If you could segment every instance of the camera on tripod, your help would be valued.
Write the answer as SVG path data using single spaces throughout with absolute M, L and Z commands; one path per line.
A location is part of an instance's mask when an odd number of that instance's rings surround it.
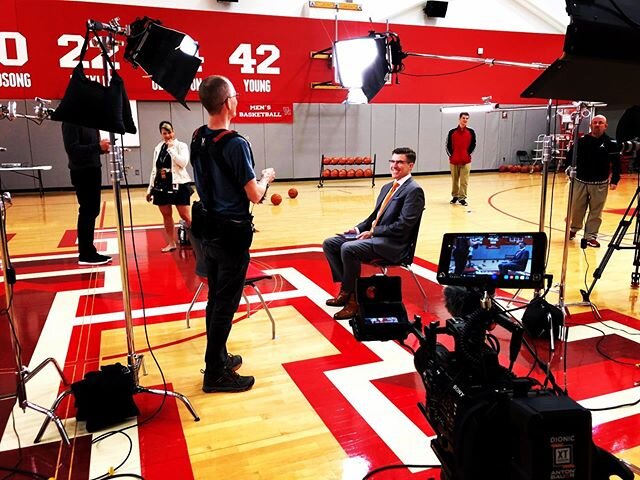
M 605 480 L 612 474 L 631 480 L 634 474 L 615 457 L 594 445 L 592 439 L 591 413 L 566 395 L 547 371 L 552 388 L 547 388 L 534 378 L 516 376 L 512 370 L 523 343 L 524 328 L 491 298 L 496 288 L 539 288 L 543 284 L 547 241 L 545 233 L 504 233 L 444 234 L 436 279 L 448 289 L 447 306 L 458 305 L 454 317 L 447 319 L 443 327 L 437 320 L 423 328 L 419 317 L 410 323 L 400 297 L 400 277 L 371 277 L 358 280 L 359 313 L 351 322 L 356 340 L 405 340 L 410 333 L 417 337 L 420 345 L 414 355 L 414 365 L 426 389 L 426 402 L 418 406 L 437 435 L 430 444 L 442 466 L 441 480 L 491 479 L 496 480 L 533 480 L 560 479 Z M 511 334 L 508 351 L 509 368 L 499 362 L 500 342 L 491 332 L 497 324 Z M 450 350 L 439 339 L 443 335 L 453 338 L 454 349 Z M 544 364 L 536 358 L 535 352 L 524 342 L 539 366 Z

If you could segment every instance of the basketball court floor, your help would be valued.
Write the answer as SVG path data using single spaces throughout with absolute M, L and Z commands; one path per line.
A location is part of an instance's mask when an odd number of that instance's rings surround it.
M 424 387 L 409 352 L 393 342 L 356 342 L 347 322 L 336 322 L 324 301 L 337 292 L 320 247 L 324 238 L 349 228 L 369 214 L 385 178 L 378 178 L 374 188 L 365 180 L 332 181 L 317 189 L 317 182 L 276 182 L 269 191 L 283 194 L 284 200 L 278 207 L 267 203 L 254 207 L 256 233 L 252 249 L 252 261 L 273 278 L 258 283 L 276 323 L 276 339 L 272 339 L 270 321 L 253 293 L 247 289 L 251 313 L 242 302 L 227 347 L 245 359 L 240 373 L 256 376 L 254 389 L 238 394 L 206 394 L 201 391 L 204 347 L 204 293 L 196 302 L 188 329 L 184 318 L 200 280 L 194 273 L 195 261 L 190 247 L 164 254 L 160 212 L 144 200 L 144 189 L 122 190 L 126 224 L 135 226 L 126 236 L 135 351 L 144 356 L 146 374 L 140 373 L 141 386 L 165 388 L 186 395 L 201 418 L 196 423 L 184 404 L 174 398 L 144 394 L 134 396 L 141 415 L 122 426 L 131 428 L 98 442 L 75 417 L 72 401 L 63 401 L 57 411 L 72 442 L 65 447 L 56 429 L 50 425 L 39 444 L 33 442 L 45 416 L 29 409 L 24 414 L 13 398 L 0 401 L 0 467 L 38 473 L 16 478 L 101 479 L 110 471 L 151 479 L 223 479 L 236 480 L 297 479 L 360 479 L 371 469 L 397 463 L 432 465 L 437 461 L 429 445 L 434 432 L 415 405 L 425 399 Z M 17 277 L 12 305 L 24 365 L 31 369 L 47 358 L 57 359 L 72 383 L 102 365 L 126 362 L 127 349 L 113 192 L 105 189 L 96 243 L 100 251 L 113 256 L 113 264 L 90 268 L 77 266 L 75 224 L 77 207 L 73 193 L 16 194 L 7 214 L 8 245 Z M 637 176 L 625 175 L 616 191 L 611 191 L 603 218 L 601 248 L 579 249 L 579 238 L 569 244 L 566 289 L 570 327 L 566 355 L 560 344 L 551 358 L 546 340 L 531 340 L 541 358 L 550 361 L 556 378 L 575 400 L 590 408 L 632 405 L 593 413 L 593 435 L 596 443 L 635 464 L 640 464 L 640 359 L 637 290 L 629 289 L 634 251 L 614 251 L 591 297 L 605 321 L 597 321 L 589 307 L 574 306 L 606 251 L 607 244 L 637 188 Z M 404 302 L 410 315 L 421 315 L 425 322 L 448 319 L 435 273 L 443 232 L 538 231 L 541 181 L 540 174 L 471 173 L 468 207 L 450 205 L 449 175 L 416 176 L 426 193 L 427 202 L 413 268 L 428 296 L 426 311 L 414 280 L 403 270 L 390 271 L 401 276 Z M 551 239 L 547 271 L 560 281 L 568 190 L 565 176 L 550 177 L 546 232 Z M 28 400 L 48 408 L 64 387 L 52 366 L 47 366 L 27 383 Z M 6 313 L 0 321 L 0 396 L 14 392 L 16 375 Z M 423 479 L 440 477 L 437 468 L 410 468 L 381 473 L 374 479 Z M 514 371 L 525 376 L 532 367 L 532 356 L 521 352 Z M 498 328 L 495 332 L 507 352 L 508 334 Z M 292 186 L 300 190 L 297 199 L 287 199 L 286 192 Z M 556 287 L 546 296 L 551 303 L 559 301 Z M 519 297 L 530 300 L 533 292 L 521 291 Z M 377 273 L 372 269 L 364 269 L 363 276 Z

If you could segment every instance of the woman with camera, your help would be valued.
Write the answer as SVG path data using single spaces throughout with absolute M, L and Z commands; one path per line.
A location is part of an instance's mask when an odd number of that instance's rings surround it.
M 192 181 L 186 169 L 189 159 L 189 150 L 187 144 L 176 140 L 173 125 L 168 121 L 163 121 L 158 125 L 163 140 L 154 148 L 154 162 L 150 177 L 150 181 L 146 196 L 147 201 L 157 205 L 163 217 L 163 223 L 168 244 L 161 251 L 165 253 L 170 252 L 176 249 L 176 243 L 172 210 L 174 204 L 186 227 L 190 227 L 191 222 L 190 211 L 190 200 L 191 190 L 188 184 Z

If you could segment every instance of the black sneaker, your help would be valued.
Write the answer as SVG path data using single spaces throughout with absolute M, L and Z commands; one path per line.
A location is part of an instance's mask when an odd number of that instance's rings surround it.
M 458 201 L 458 197 L 452 197 L 451 201 L 448 203 L 453 204 L 454 204 Z
M 233 371 L 235 371 L 239 369 L 242 365 L 243 361 L 241 356 L 240 355 L 236 355 L 228 354 L 227 360 L 225 366 Z
M 576 236 L 576 233 L 578 232 L 570 231 L 569 238 L 569 240 L 574 240 Z
M 204 376 L 202 389 L 205 393 L 220 392 L 241 392 L 249 390 L 254 385 L 255 381 L 254 376 L 241 376 L 226 366 L 221 373 L 213 373 L 204 372 Z
M 78 265 L 101 265 L 106 264 L 112 261 L 112 257 L 96 253 L 95 254 L 87 257 L 78 257 Z
M 460 205 L 464 206 L 468 206 L 468 204 L 466 200 L 464 199 L 460 199 L 459 202 Z

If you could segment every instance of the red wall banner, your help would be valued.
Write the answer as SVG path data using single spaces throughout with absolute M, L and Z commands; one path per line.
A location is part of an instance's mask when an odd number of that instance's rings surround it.
M 313 90 L 310 83 L 331 81 L 334 74 L 329 60 L 311 59 L 311 52 L 329 48 L 332 44 L 335 21 L 326 20 L 157 8 L 48 0 L 4 0 L 0 23 L 0 99 L 62 98 L 72 69 L 77 63 L 87 19 L 105 22 L 117 16 L 123 26 L 144 15 L 163 21 L 163 25 L 186 33 L 198 41 L 203 64 L 192 84 L 187 100 L 197 101 L 197 90 L 202 78 L 215 73 L 230 77 L 241 97 L 241 111 L 247 115 L 241 121 L 264 118 L 266 122 L 293 121 L 287 113 L 293 103 L 338 103 L 345 100 L 346 90 Z M 479 103 L 482 96 L 492 95 L 493 101 L 503 103 L 524 103 L 519 94 L 540 74 L 538 70 L 409 57 L 405 61 L 405 69 L 396 82 L 383 88 L 371 103 Z M 476 56 L 478 47 L 483 47 L 485 57 L 509 61 L 550 63 L 562 53 L 563 36 L 559 35 L 467 30 L 421 26 L 391 25 L 391 29 L 399 34 L 405 51 L 443 55 Z M 121 75 L 124 79 L 129 97 L 135 100 L 171 100 L 170 96 L 151 81 L 141 69 L 134 70 L 118 51 L 116 55 Z M 365 36 L 369 30 L 384 31 L 385 25 L 360 22 L 339 22 L 337 35 L 342 39 Z M 103 81 L 102 64 L 98 47 L 90 47 L 86 60 L 86 73 L 96 80 Z

